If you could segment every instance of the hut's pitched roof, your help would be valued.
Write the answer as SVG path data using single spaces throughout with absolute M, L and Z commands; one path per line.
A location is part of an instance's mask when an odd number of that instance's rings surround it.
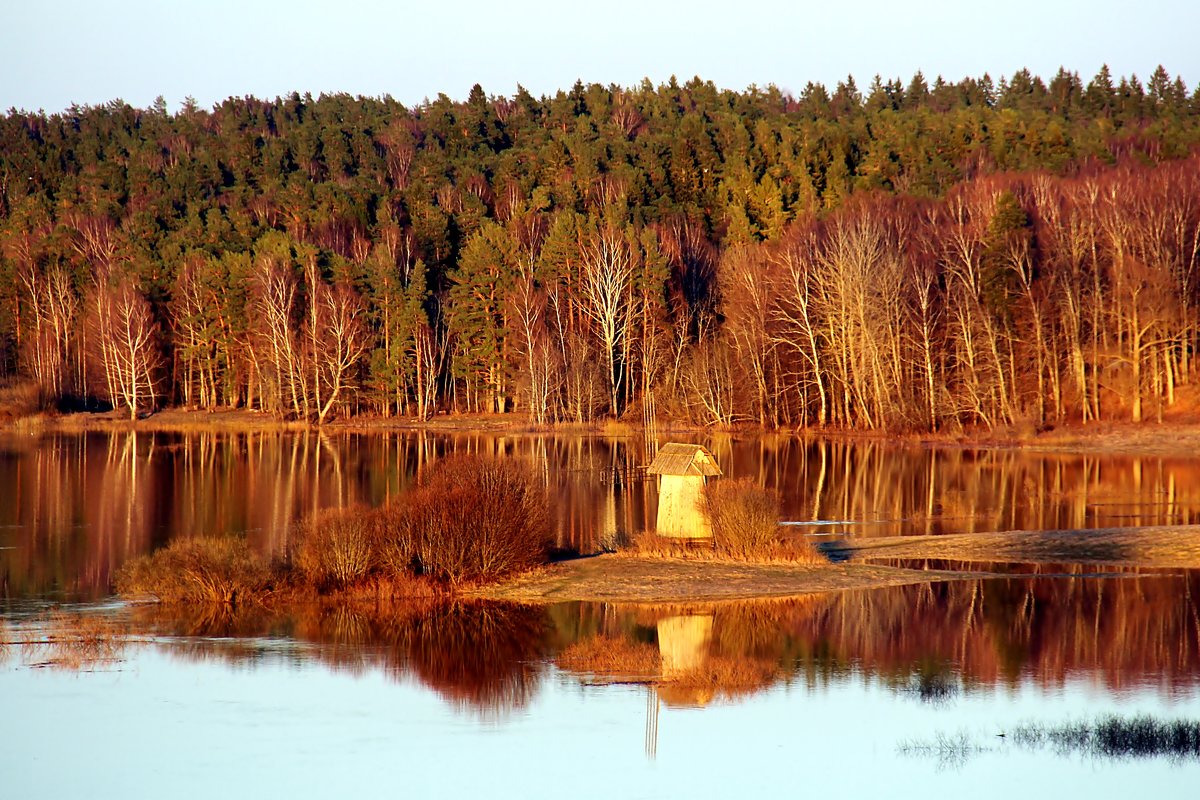
M 666 475 L 684 475 L 717 476 L 722 474 L 711 452 L 699 445 L 679 443 L 668 443 L 662 447 L 647 469 L 647 474 Z

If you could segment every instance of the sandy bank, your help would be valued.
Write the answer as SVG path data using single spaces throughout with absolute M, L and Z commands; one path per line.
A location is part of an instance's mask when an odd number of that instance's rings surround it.
M 572 600 L 620 602 L 692 602 L 796 596 L 810 593 L 1003 576 L 989 571 L 914 568 L 881 564 L 873 561 L 936 559 L 956 562 L 1090 564 L 1138 568 L 1200 568 L 1200 526 L 1164 526 L 1094 530 L 1017 532 L 862 539 L 840 543 L 833 553 L 846 562 L 815 565 L 779 563 L 755 564 L 673 558 L 606 555 L 561 562 L 531 574 L 469 592 L 474 597 L 531 602 L 552 602 Z

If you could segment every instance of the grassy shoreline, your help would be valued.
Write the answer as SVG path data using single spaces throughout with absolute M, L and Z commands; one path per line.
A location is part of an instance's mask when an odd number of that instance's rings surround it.
M 121 412 L 44 413 L 0 416 L 0 431 L 23 434 L 144 431 L 183 433 L 218 432 L 279 432 L 322 431 L 334 433 L 375 433 L 421 431 L 440 433 L 468 433 L 528 436 L 576 434 L 619 438 L 642 435 L 642 428 L 637 424 L 613 420 L 599 420 L 586 424 L 565 423 L 537 426 L 519 414 L 478 414 L 440 415 L 423 421 L 413 417 L 357 417 L 318 426 L 309 422 L 283 419 L 269 413 L 240 409 L 210 411 L 169 408 L 133 422 Z M 804 429 L 764 429 L 749 424 L 722 429 L 693 425 L 666 424 L 659 428 L 659 436 L 690 436 L 720 434 L 741 437 L 776 436 L 887 443 L 892 445 L 920 447 L 1013 448 L 1032 452 L 1193 457 L 1200 452 L 1200 422 L 1189 417 L 1161 422 L 1104 422 L 1085 425 L 1074 423 L 1039 432 L 1022 429 L 972 430 L 950 433 L 916 433 Z
M 996 570 L 996 565 L 1091 565 L 1102 569 L 1129 570 L 1134 576 L 1141 570 L 1200 569 L 1200 525 L 1057 531 L 1012 531 L 1002 533 L 873 538 L 843 542 L 833 549 L 840 563 L 809 564 L 792 561 L 749 561 L 707 556 L 650 555 L 632 552 L 582 557 L 552 563 L 493 582 L 447 587 L 421 579 L 401 580 L 377 579 L 316 593 L 311 587 L 281 584 L 255 601 L 277 610 L 309 604 L 367 604 L 376 606 L 442 598 L 477 599 L 539 605 L 572 601 L 624 603 L 710 603 L 791 598 L 820 593 L 951 581 L 1010 578 L 1019 573 Z

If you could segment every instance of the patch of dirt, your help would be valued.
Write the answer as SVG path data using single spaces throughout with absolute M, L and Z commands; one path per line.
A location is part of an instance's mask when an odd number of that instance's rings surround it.
M 476 589 L 469 594 L 482 598 L 531 602 L 586 601 L 629 602 L 696 602 L 785 597 L 821 592 L 992 577 L 1012 577 L 1006 574 L 980 570 L 917 569 L 873 563 L 872 559 L 936 559 L 966 563 L 1100 564 L 1153 568 L 1200 568 L 1200 526 L 1159 526 L 1092 530 L 1040 531 L 856 539 L 834 545 L 829 554 L 843 562 L 818 565 L 779 563 L 747 563 L 699 559 L 606 555 L 565 561 L 502 583 Z
M 977 577 L 978 573 L 928 570 L 923 571 L 876 565 L 854 564 L 820 565 L 758 564 L 672 558 L 603 555 L 562 562 L 503 583 L 472 590 L 472 595 L 489 599 L 552 602 L 575 600 L 587 601 L 656 602 L 709 601 L 793 596 L 824 591 L 889 586 Z

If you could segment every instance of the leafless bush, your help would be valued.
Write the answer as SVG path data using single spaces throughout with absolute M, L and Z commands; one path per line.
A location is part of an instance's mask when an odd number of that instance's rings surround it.
M 348 586 L 365 577 L 380 565 L 379 540 L 379 514 L 361 506 L 347 509 L 328 509 L 317 513 L 298 526 L 296 540 L 292 553 L 292 562 L 308 582 L 320 588 Z
M 550 520 L 547 495 L 530 471 L 513 461 L 454 456 L 435 466 L 420 485 L 383 511 L 384 562 L 394 571 L 410 570 L 455 584 L 465 581 L 496 579 L 546 562 L 550 543 Z
M 213 537 L 174 541 L 162 549 L 127 562 L 116 576 L 116 590 L 123 596 L 153 595 L 163 602 L 176 603 L 204 602 L 235 604 L 242 601 L 262 597 L 272 586 L 272 572 L 265 559 L 252 551 L 245 540 L 240 538 Z
M 716 481 L 705 487 L 706 503 L 713 533 L 715 550 L 720 554 L 738 558 L 759 558 L 771 555 L 777 541 L 780 512 L 780 501 L 777 493 L 759 485 L 749 478 Z

